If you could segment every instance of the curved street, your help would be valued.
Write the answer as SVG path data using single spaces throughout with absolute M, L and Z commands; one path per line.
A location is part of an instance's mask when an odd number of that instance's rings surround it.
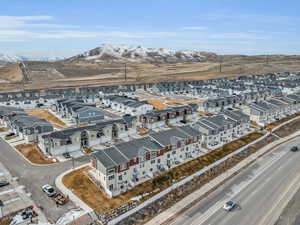
M 67 204 L 58 208 L 57 208 L 55 203 L 42 192 L 41 187 L 42 185 L 47 184 L 55 185 L 55 178 L 59 175 L 73 166 L 71 160 L 63 162 L 50 165 L 37 166 L 33 165 L 28 162 L 22 157 L 8 144 L 0 137 L 0 147 L 1 155 L 0 160 L 3 164 L 10 172 L 14 177 L 19 177 L 19 183 L 25 186 L 28 192 L 32 193 L 32 198 L 37 205 L 43 207 L 44 214 L 48 218 L 50 222 L 54 222 L 64 214 L 71 209 L 75 208 L 75 205 L 71 201 Z M 74 160 L 75 167 L 85 164 L 89 162 L 88 156 L 85 156 Z

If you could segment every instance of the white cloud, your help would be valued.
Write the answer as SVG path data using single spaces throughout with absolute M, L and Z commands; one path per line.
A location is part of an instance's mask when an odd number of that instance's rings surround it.
M 39 23 L 47 21 L 49 22 L 55 20 L 55 18 L 51 16 L 0 16 L 0 29 L 4 29 L 29 28 L 79 28 L 79 26 L 72 25 L 68 25 L 49 23 Z
M 137 39 L 158 38 L 165 37 L 176 36 L 177 33 L 167 32 L 127 32 L 117 31 L 91 32 L 87 31 L 69 30 L 60 30 L 44 32 L 37 32 L 26 30 L 19 30 L 15 29 L 11 30 L 6 30 L 0 29 L 0 42 L 6 42 L 7 40 L 14 41 L 26 40 L 35 39 L 54 39 L 77 38 L 118 38 Z
M 259 40 L 263 40 L 271 38 L 269 36 L 254 34 L 256 33 L 222 33 L 220 34 L 214 34 L 210 35 L 210 38 L 217 39 L 244 39 Z
M 182 27 L 181 30 L 186 30 L 195 31 L 206 30 L 209 28 L 202 26 L 189 26 L 185 27 Z

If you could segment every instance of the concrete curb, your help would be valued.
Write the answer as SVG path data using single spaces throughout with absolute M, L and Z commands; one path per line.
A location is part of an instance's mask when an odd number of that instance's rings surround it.
M 185 207 L 183 201 L 191 203 L 190 202 L 204 195 L 209 192 L 209 191 L 220 183 L 222 183 L 228 176 L 229 178 L 232 173 L 233 175 L 235 171 L 239 166 L 239 169 L 246 165 L 250 162 L 257 159 L 261 156 L 270 151 L 275 149 L 281 145 L 296 138 L 300 136 L 300 131 L 298 131 L 284 138 L 282 138 L 271 143 L 265 146 L 255 153 L 246 158 L 232 168 L 226 171 L 222 174 L 214 179 L 213 180 L 202 187 L 195 192 L 192 193 L 181 200 L 178 202 L 181 202 L 180 206 L 173 205 L 173 206 L 152 219 L 146 223 L 146 225 L 150 225 L 165 224 L 170 220 L 172 220 L 174 215 L 175 215 L 184 209 Z M 220 178 L 224 179 L 220 180 Z M 221 180 L 218 182 L 216 181 Z M 169 213 L 167 212 L 170 211 Z
M 88 213 L 95 211 L 91 208 L 84 202 L 79 198 L 69 189 L 63 184 L 62 180 L 65 175 L 69 173 L 87 166 L 92 165 L 89 163 L 82 165 L 73 169 L 70 169 L 59 175 L 55 180 L 55 184 L 56 186 L 64 195 L 69 196 L 70 200 L 75 203 L 75 205 L 84 210 L 86 215 L 87 212 Z
M 14 149 L 14 151 L 18 153 L 23 159 L 33 166 L 42 167 L 47 167 L 47 166 L 49 167 L 59 163 L 61 162 L 56 162 L 49 164 L 37 164 L 32 162 L 28 159 L 20 152 L 17 150 L 15 146 L 13 146 L 8 142 L 4 138 L 0 137 L 1 139 L 13 149 Z

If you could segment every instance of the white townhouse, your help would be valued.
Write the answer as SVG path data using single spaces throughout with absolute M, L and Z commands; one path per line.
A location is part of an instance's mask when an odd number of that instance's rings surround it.
M 212 116 L 208 116 L 200 118 L 193 126 L 196 129 L 200 131 L 202 135 L 202 145 L 207 148 L 210 149 L 218 147 L 230 142 L 236 138 L 240 137 L 248 133 L 250 128 L 250 120 L 249 116 L 243 113 L 239 110 L 227 110 L 222 114 Z
M 277 120 L 279 120 L 288 116 L 292 114 L 300 111 L 300 95 L 296 94 L 292 94 L 294 95 L 288 95 L 284 97 L 277 98 L 273 98 L 263 101 L 249 104 L 249 105 L 244 107 L 243 110 L 245 113 L 249 115 L 251 120 L 254 121 L 260 125 L 264 126 L 273 122 Z
M 203 154 L 200 145 L 201 136 L 200 132 L 188 126 L 183 126 L 185 127 L 176 128 L 156 133 L 153 133 L 145 137 L 127 142 L 117 144 L 110 148 L 97 150 L 95 149 L 96 152 L 91 155 L 91 159 L 93 168 L 89 173 L 98 181 L 109 197 L 113 197 L 129 190 L 141 183 L 153 178 L 161 173 L 179 165 Z

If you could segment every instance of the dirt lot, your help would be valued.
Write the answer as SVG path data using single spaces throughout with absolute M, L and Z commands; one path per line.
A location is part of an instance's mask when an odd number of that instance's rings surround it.
M 9 130 L 8 128 L 4 127 L 0 127 L 0 132 L 5 132 Z
M 16 146 L 16 149 L 21 153 L 30 161 L 33 163 L 38 164 L 49 164 L 54 163 L 54 161 L 50 159 L 45 158 L 38 148 L 37 144 L 23 144 Z
M 27 89 L 35 89 L 72 87 L 85 86 L 108 85 L 118 84 L 135 83 L 182 80 L 196 80 L 225 77 L 234 77 L 242 75 L 255 74 L 262 74 L 270 72 L 300 71 L 300 56 L 269 56 L 269 64 L 266 63 L 266 56 L 229 56 L 219 56 L 219 59 L 206 62 L 193 63 L 159 64 L 131 63 L 127 63 L 127 80 L 124 81 L 124 63 L 90 63 L 86 62 L 68 63 L 54 62 L 56 63 L 38 62 L 27 63 L 29 68 L 29 77 L 30 81 L 24 85 L 19 82 L 23 79 L 16 64 L 9 64 L 9 77 L 7 71 L 0 71 L 0 80 L 5 80 L 11 83 L 0 87 L 0 91 Z M 222 60 L 222 68 L 220 73 L 220 62 Z
M 179 166 L 151 180 L 149 180 L 135 187 L 128 192 L 111 199 L 110 199 L 90 180 L 86 174 L 86 171 L 90 169 L 89 167 L 74 171 L 66 175 L 63 179 L 65 186 L 73 190 L 74 193 L 92 208 L 99 212 L 106 212 L 123 205 L 128 202 L 131 198 L 145 194 L 144 200 L 156 194 L 156 193 L 165 189 L 171 185 L 173 180 L 179 181 L 185 177 L 190 175 L 221 158 L 228 154 L 253 141 L 262 136 L 264 133 L 252 133 L 228 144 L 205 155 Z
M 292 122 L 285 125 L 278 130 L 274 133 L 280 137 L 285 137 L 293 133 L 298 130 L 299 130 L 300 126 L 300 119 L 296 119 L 296 120 Z
M 18 82 L 22 81 L 23 78 L 22 73 L 18 65 L 16 64 L 5 64 L 0 66 L 0 81 L 13 82 Z
M 200 99 L 196 100 L 184 100 L 167 97 L 163 97 L 158 99 L 156 98 L 150 99 L 146 99 L 147 102 L 152 105 L 155 109 L 160 110 L 166 109 L 170 107 L 178 106 L 188 104 L 197 104 L 202 101 L 204 101 Z
M 45 119 L 55 126 L 59 128 L 67 128 L 67 125 L 62 121 L 54 115 L 51 113 L 46 109 L 35 109 L 28 111 L 28 114 L 38 117 L 42 119 Z

